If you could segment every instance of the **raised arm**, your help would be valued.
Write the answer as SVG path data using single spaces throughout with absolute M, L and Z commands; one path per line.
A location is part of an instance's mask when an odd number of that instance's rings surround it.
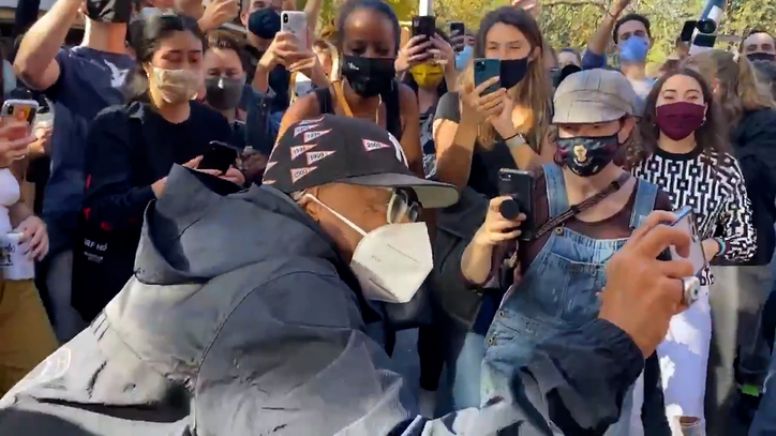
M 629 0 L 615 0 L 612 4 L 610 8 L 605 14 L 598 28 L 591 38 L 587 46 L 587 50 L 583 54 L 582 65 L 583 69 L 602 68 L 606 66 L 606 60 L 605 55 L 616 21 L 631 1 Z
M 60 66 L 56 58 L 57 53 L 64 43 L 66 36 L 77 16 L 79 7 L 83 4 L 81 0 L 58 0 L 49 11 L 34 24 L 27 32 L 22 40 L 14 62 L 14 68 L 17 74 L 28 87 L 37 90 L 46 90 L 55 84 L 60 75 Z

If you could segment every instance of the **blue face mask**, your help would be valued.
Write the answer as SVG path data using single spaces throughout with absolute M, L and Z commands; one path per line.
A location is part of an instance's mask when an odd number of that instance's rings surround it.
M 642 63 L 645 62 L 649 49 L 649 43 L 647 39 L 639 36 L 632 36 L 619 45 L 620 62 Z
M 455 62 L 456 66 L 456 69 L 460 71 L 464 70 L 471 59 L 473 54 L 473 49 L 470 45 L 465 45 L 462 51 L 456 54 L 456 58 Z

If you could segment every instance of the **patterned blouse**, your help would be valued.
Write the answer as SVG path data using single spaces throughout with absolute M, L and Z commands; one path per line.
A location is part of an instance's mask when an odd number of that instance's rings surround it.
M 722 230 L 723 251 L 717 255 L 731 261 L 745 261 L 751 258 L 756 250 L 756 239 L 752 219 L 751 205 L 747 194 L 743 176 L 737 160 L 731 155 L 726 153 L 702 154 L 700 149 L 688 154 L 675 154 L 658 149 L 653 154 L 632 170 L 633 175 L 656 184 L 669 194 L 675 208 L 686 206 L 692 207 L 699 235 L 702 240 L 714 237 L 715 232 L 718 228 Z M 707 267 L 701 279 L 704 286 L 714 282 Z

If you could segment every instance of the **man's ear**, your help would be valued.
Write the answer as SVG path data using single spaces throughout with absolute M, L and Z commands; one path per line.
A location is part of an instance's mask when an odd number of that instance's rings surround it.
M 620 144 L 624 144 L 631 136 L 636 126 L 637 122 L 636 117 L 632 116 L 627 116 L 622 123 L 622 127 L 618 135 L 618 140 Z
M 319 204 L 310 198 L 310 196 L 302 194 L 296 201 L 299 206 L 308 214 L 314 222 L 319 223 L 320 221 L 320 212 L 321 208 Z M 318 192 L 318 187 L 314 187 L 306 190 L 304 194 L 310 194 L 317 198 Z

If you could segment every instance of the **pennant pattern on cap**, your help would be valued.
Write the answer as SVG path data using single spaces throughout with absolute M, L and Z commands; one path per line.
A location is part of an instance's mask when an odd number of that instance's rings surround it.
M 297 125 L 300 126 L 304 126 L 312 124 L 316 124 L 319 123 L 324 120 L 324 116 L 320 116 L 320 117 L 312 119 L 308 119 L 300 121 Z
M 272 162 L 267 162 L 267 165 L 264 166 L 264 170 L 265 172 L 271 170 L 269 169 L 273 167 L 278 163 L 274 161 L 270 161 Z
M 291 175 L 292 183 L 296 183 L 300 179 L 304 177 L 317 169 L 317 166 L 311 166 L 307 167 L 291 169 L 290 173 Z
M 391 148 L 391 145 L 387 144 L 377 141 L 364 139 L 363 141 L 363 145 L 366 151 L 372 151 L 380 149 Z
M 309 131 L 304 133 L 304 137 L 303 138 L 304 142 L 309 142 L 327 134 L 332 131 L 329 129 L 327 130 Z
M 304 144 L 306 145 L 302 145 L 290 147 L 290 153 L 291 161 L 295 159 L 307 151 L 308 151 L 317 146 L 317 144 Z
M 306 155 L 308 165 L 312 165 L 314 163 L 326 158 L 331 155 L 335 153 L 335 151 L 315 151 L 311 152 L 307 152 Z
M 264 180 L 263 179 L 262 184 L 267 185 L 272 185 L 276 183 L 276 181 L 274 180 Z
M 315 128 L 319 126 L 316 124 L 309 124 L 311 125 L 307 125 L 296 127 L 294 130 L 294 136 L 296 136 L 300 135 L 300 134 Z

